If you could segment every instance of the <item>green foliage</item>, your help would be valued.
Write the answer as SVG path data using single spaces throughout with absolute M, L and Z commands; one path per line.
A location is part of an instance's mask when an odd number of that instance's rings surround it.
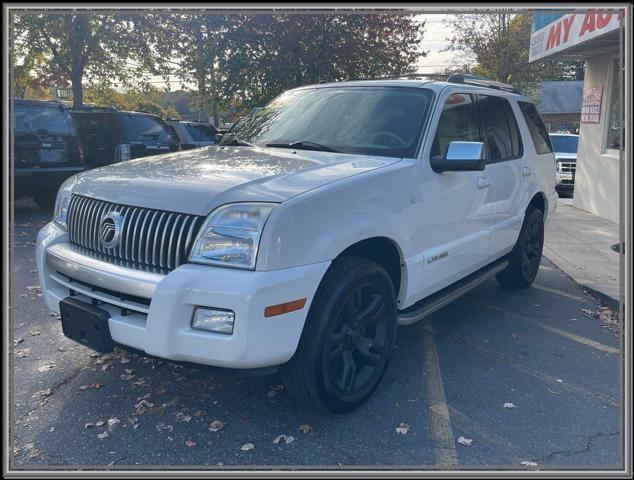
M 228 97 L 237 97 L 248 106 L 262 105 L 286 89 L 312 83 L 412 73 L 416 59 L 423 54 L 418 49 L 424 33 L 424 22 L 417 22 L 412 15 L 308 14 L 298 15 L 286 14 L 282 15 L 254 15 L 244 18 L 241 28 L 229 33 L 233 47 L 224 66 L 223 94 Z
M 501 13 L 483 14 L 467 14 L 455 15 L 447 22 L 453 32 L 447 50 L 458 53 L 458 61 L 463 67 L 457 70 L 483 76 L 495 80 L 512 84 L 525 91 L 532 97 L 538 92 L 540 83 L 546 80 L 575 80 L 583 78 L 583 62 L 564 62 L 558 61 L 528 62 L 532 19 L 532 13 L 527 12 L 518 14 Z
M 121 83 L 125 84 L 133 79 L 138 82 L 142 76 L 141 72 L 158 68 L 151 46 L 158 38 L 158 30 L 153 29 L 151 23 L 142 15 L 81 12 L 77 13 L 56 13 L 32 10 L 12 13 L 13 65 L 17 65 L 17 58 L 24 60 L 22 64 L 46 85 L 59 85 L 72 84 L 75 106 L 81 106 L 83 99 L 83 83 Z M 130 60 L 138 62 L 133 67 Z

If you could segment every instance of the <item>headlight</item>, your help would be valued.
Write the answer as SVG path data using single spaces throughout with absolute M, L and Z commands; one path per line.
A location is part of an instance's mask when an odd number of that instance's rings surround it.
M 266 203 L 235 203 L 225 205 L 214 210 L 207 219 L 193 247 L 190 257 L 191 262 L 217 265 L 254 270 L 260 238 L 265 222 L 276 204 Z
M 72 189 L 76 182 L 76 176 L 72 176 L 63 183 L 60 188 L 57 195 L 53 219 L 59 226 L 65 229 L 67 228 L 66 222 Z

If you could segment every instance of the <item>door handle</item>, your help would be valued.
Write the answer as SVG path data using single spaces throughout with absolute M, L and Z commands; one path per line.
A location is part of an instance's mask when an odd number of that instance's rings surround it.
M 480 189 L 487 188 L 491 185 L 490 178 L 487 176 L 482 176 L 477 178 L 477 188 Z
M 524 166 L 522 169 L 522 175 L 526 177 L 531 175 L 532 174 L 532 170 L 531 167 L 527 166 Z

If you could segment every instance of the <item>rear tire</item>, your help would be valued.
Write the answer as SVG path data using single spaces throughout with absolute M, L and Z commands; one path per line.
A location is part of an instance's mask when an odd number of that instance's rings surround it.
M 383 268 L 374 262 L 361 258 L 343 257 L 334 261 L 321 283 L 310 308 L 297 350 L 291 360 L 280 369 L 283 382 L 289 392 L 303 403 L 312 408 L 328 413 L 344 413 L 352 411 L 367 400 L 379 384 L 388 364 L 396 336 L 397 312 L 395 293 L 390 277 Z
M 523 224 L 517 241 L 513 249 L 509 255 L 509 265 L 503 271 L 496 275 L 496 279 L 502 286 L 512 288 L 525 288 L 531 285 L 535 278 L 538 272 L 542 254 L 544 237 L 544 226 L 543 213 L 535 207 L 529 206 L 526 212 Z
M 45 211 L 51 211 L 54 209 L 56 198 L 56 192 L 47 192 L 45 193 L 39 193 L 33 196 L 35 202 L 39 208 Z

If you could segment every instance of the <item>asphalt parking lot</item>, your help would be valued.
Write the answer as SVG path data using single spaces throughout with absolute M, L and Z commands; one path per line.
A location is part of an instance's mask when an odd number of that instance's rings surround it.
M 276 376 L 248 378 L 229 377 L 122 353 L 98 356 L 62 336 L 59 318 L 50 314 L 39 295 L 34 249 L 36 234 L 50 214 L 43 213 L 29 200 L 16 203 L 12 311 L 12 393 L 11 467 L 15 469 L 82 467 L 131 468 L 172 465 L 184 468 L 224 468 L 270 466 L 343 468 L 347 466 L 405 468 L 498 468 L 536 469 L 549 468 L 622 469 L 623 462 L 621 412 L 621 365 L 619 326 L 610 313 L 577 287 L 546 259 L 534 285 L 525 291 L 503 290 L 493 279 L 418 325 L 399 329 L 396 351 L 383 382 L 369 402 L 351 415 L 331 416 L 309 411 L 289 397 Z

